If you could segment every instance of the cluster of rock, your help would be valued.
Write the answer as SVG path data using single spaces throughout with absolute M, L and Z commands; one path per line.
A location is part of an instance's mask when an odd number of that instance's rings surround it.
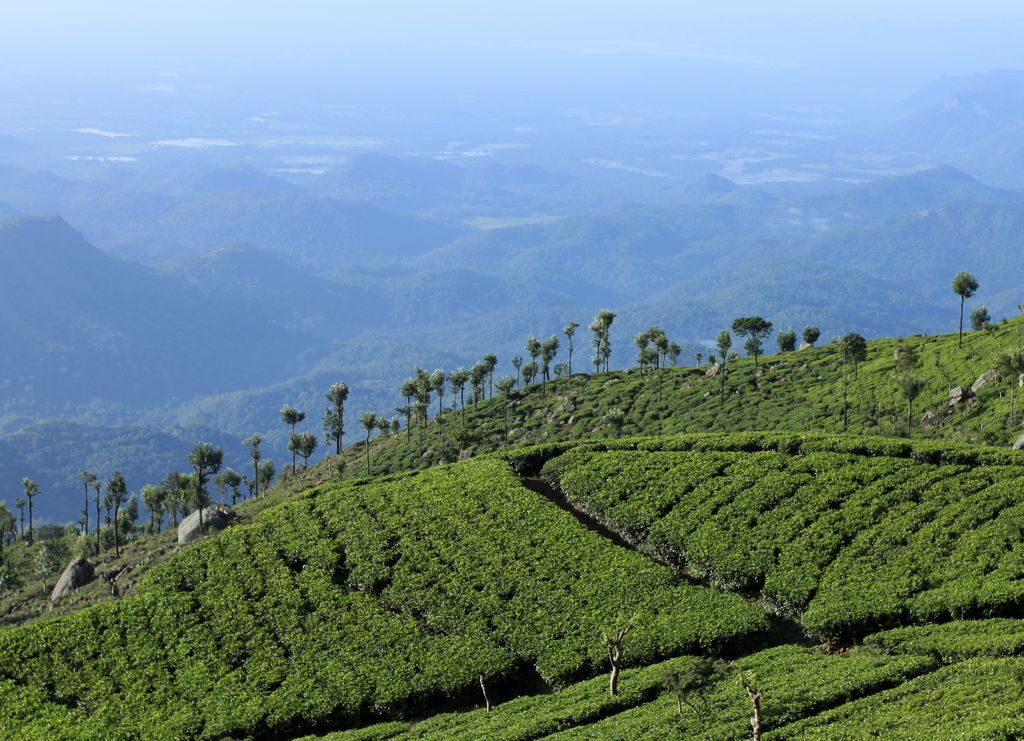
M 988 370 L 976 379 L 969 387 L 963 386 L 955 386 L 949 390 L 948 401 L 948 407 L 956 407 L 962 405 L 972 406 L 976 404 L 976 395 L 985 386 L 999 381 L 999 374 L 994 370 Z

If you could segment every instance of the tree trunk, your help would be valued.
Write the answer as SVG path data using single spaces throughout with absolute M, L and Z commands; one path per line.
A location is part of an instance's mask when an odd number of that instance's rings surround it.
M 95 502 L 96 508 L 96 526 L 95 530 L 96 536 L 96 554 L 98 558 L 101 552 L 100 527 L 100 510 L 99 497 L 97 492 L 97 497 Z
M 611 671 L 609 683 L 610 696 L 617 696 L 618 692 L 618 682 L 620 671 L 622 655 L 621 646 L 617 646 L 610 652 L 611 666 Z
M 344 424 L 343 419 L 344 405 L 343 403 L 338 406 L 337 412 L 339 419 L 339 431 L 337 439 L 336 455 L 340 455 L 343 449 Z
M 89 489 L 88 484 L 85 484 L 85 506 L 83 511 L 85 519 L 84 526 L 84 535 L 88 537 L 89 511 L 88 493 Z
M 847 366 L 844 362 L 844 384 L 843 407 L 843 416 L 844 432 L 848 430 L 848 371 Z
M 962 347 L 963 323 L 963 319 L 965 298 L 961 296 L 960 316 L 959 327 L 958 344 L 958 348 Z
M 761 694 L 759 690 L 756 690 L 744 681 L 743 686 L 748 695 L 752 708 L 751 724 L 753 735 L 752 734 L 753 741 L 760 741 L 761 737 L 761 721 L 760 704 Z
M 571 343 L 567 351 L 569 351 L 568 356 L 568 375 L 571 379 L 572 373 L 572 362 L 573 348 Z
M 486 712 L 490 713 L 491 709 L 491 705 L 485 684 L 484 678 L 484 674 L 482 672 L 478 674 L 479 682 L 485 702 Z
M 292 474 L 296 473 L 296 452 L 297 451 L 293 450 L 293 457 Z M 295 434 L 295 426 L 294 422 L 291 426 L 291 440 L 294 440 Z
M 371 476 L 370 459 L 370 434 L 369 431 L 367 434 L 365 450 L 366 454 L 367 476 Z M 421 448 L 422 446 L 422 439 L 421 441 Z
M 113 521 L 114 531 L 115 558 L 119 558 L 119 551 L 118 528 L 118 522 L 119 504 L 115 505 L 114 512 L 114 523 Z
M 28 497 L 29 521 L 29 536 L 28 540 L 29 544 L 34 544 L 33 514 L 33 501 L 34 497 Z

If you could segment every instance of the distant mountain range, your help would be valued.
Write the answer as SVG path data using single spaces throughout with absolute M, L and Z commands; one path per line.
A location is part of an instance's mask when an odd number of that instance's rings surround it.
M 974 175 L 998 184 L 1017 188 L 1024 187 L 1024 142 L 1020 135 L 1024 122 L 1024 70 L 1002 70 L 981 74 L 943 77 L 915 93 L 900 106 L 903 119 L 878 134 L 879 141 L 890 147 L 901 148 L 969 170 Z
M 318 432 L 329 384 L 343 380 L 353 388 L 347 418 L 349 440 L 357 434 L 359 412 L 369 408 L 390 416 L 400 400 L 396 389 L 416 366 L 454 368 L 494 351 L 505 374 L 512 354 L 524 355 L 525 337 L 554 335 L 573 318 L 584 326 L 602 306 L 620 314 L 613 328 L 614 366 L 632 363 L 632 333 L 655 322 L 662 325 L 690 358 L 738 315 L 760 313 L 782 328 L 817 324 L 826 338 L 857 330 L 869 337 L 949 330 L 958 310 L 949 283 L 957 270 L 972 270 L 982 283 L 974 305 L 987 304 L 996 318 L 1017 312 L 1024 259 L 1024 195 L 989 186 L 948 165 L 809 196 L 744 185 L 713 174 L 681 185 L 669 205 L 632 205 L 499 228 L 475 229 L 441 219 L 381 210 L 403 181 L 414 194 L 416 177 L 439 177 L 439 192 L 467 198 L 479 181 L 519 189 L 552 187 L 552 176 L 529 169 L 482 169 L 471 177 L 442 163 L 424 175 L 403 159 L 360 158 L 330 174 L 320 195 L 244 166 L 171 173 L 148 195 L 132 180 L 101 187 L 24 170 L 0 169 L 0 199 L 20 211 L 63 204 L 106 236 L 101 251 L 61 217 L 10 217 L 0 227 L 0 416 L 7 475 L 17 482 L 19 469 L 38 470 L 54 488 L 53 501 L 77 502 L 73 467 L 86 465 L 91 443 L 126 425 L 136 443 L 122 445 L 108 460 L 154 450 L 153 474 L 177 461 L 196 430 L 229 446 L 256 430 L 268 439 L 268 455 L 284 461 L 287 430 L 276 417 L 282 403 L 294 404 L 309 414 L 302 428 Z M 361 178 L 379 183 L 363 203 L 337 198 Z M 584 329 L 577 337 L 577 362 L 587 367 L 590 340 Z M 45 418 L 47 434 L 22 430 Z M 148 266 L 123 258 L 129 253 L 155 264 Z M 30 453 L 54 468 L 31 464 Z M 14 451 L 9 440 L 32 441 Z

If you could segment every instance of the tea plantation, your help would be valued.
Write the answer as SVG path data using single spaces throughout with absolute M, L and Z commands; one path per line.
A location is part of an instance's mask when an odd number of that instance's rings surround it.
M 940 442 L 789 433 L 728 433 L 552 442 L 420 471 L 316 486 L 263 510 L 255 519 L 192 545 L 150 570 L 134 595 L 0 634 L 0 736 L 7 738 L 294 738 L 323 735 L 333 739 L 750 738 L 752 705 L 741 680 L 758 689 L 763 738 L 1012 738 L 1024 733 L 1024 504 L 1024 453 Z M 628 624 L 619 694 L 609 695 L 607 630 Z M 722 661 L 700 686 L 668 689 L 666 674 L 691 670 L 703 656 Z
M 627 441 L 583 446 L 546 462 L 542 474 L 571 500 L 644 549 L 728 590 L 759 595 L 773 610 L 798 618 L 809 635 L 822 640 L 848 641 L 884 627 L 908 623 L 1017 614 L 1024 603 L 1024 551 L 1021 547 L 1024 480 L 1024 455 L 1014 452 L 840 437 L 747 434 Z
M 52 728 L 166 738 L 277 735 L 410 713 L 479 695 L 481 678 L 496 688 L 562 684 L 602 671 L 605 652 L 600 630 L 626 614 L 638 625 L 629 642 L 629 662 L 637 665 L 684 653 L 735 654 L 767 638 L 768 621 L 756 607 L 739 598 L 685 580 L 671 570 L 585 529 L 569 514 L 521 486 L 504 460 L 483 459 L 410 476 L 326 487 L 263 513 L 254 525 L 235 528 L 187 550 L 151 573 L 136 596 L 0 635 L 0 676 L 12 690 L 0 698 L 0 734 L 50 735 Z

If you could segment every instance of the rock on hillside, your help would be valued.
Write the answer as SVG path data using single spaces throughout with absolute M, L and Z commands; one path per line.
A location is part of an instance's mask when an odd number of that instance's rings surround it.
M 51 593 L 50 602 L 52 607 L 56 607 L 63 598 L 73 591 L 85 585 L 91 581 L 94 571 L 93 566 L 85 559 L 80 557 L 71 561 L 62 574 Z
M 200 529 L 200 510 L 191 513 L 181 521 L 177 529 L 178 539 L 178 545 L 182 546 L 197 539 L 206 533 L 219 531 L 227 527 L 234 516 L 234 512 L 228 507 L 221 505 L 212 505 L 202 510 L 202 533 Z

